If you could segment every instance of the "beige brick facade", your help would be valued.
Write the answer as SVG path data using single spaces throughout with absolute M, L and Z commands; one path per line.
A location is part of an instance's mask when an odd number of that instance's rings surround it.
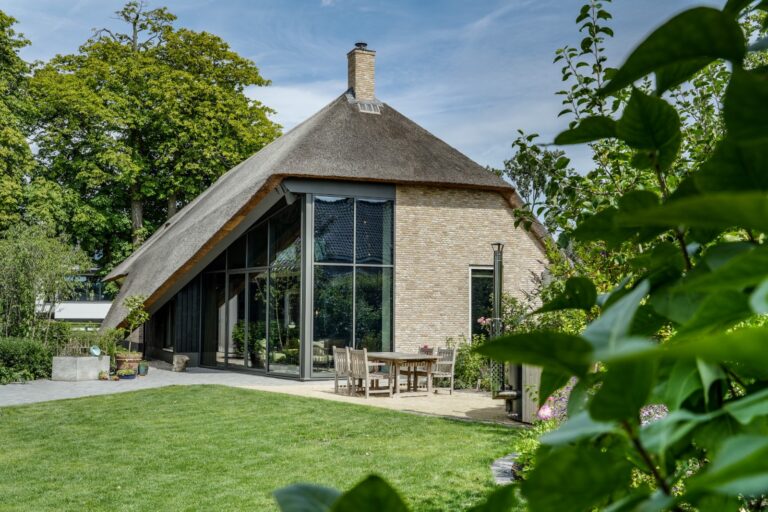
M 404 186 L 398 186 L 396 198 L 396 222 L 395 343 L 397 350 L 412 351 L 425 344 L 442 346 L 448 337 L 468 336 L 470 322 L 469 300 L 469 284 L 470 266 L 492 266 L 493 256 L 491 242 L 504 241 L 504 291 L 514 295 L 533 290 L 532 272 L 540 276 L 545 268 L 545 255 L 532 235 L 521 228 L 515 228 L 511 205 L 498 192 Z
M 504 292 L 519 296 L 534 289 L 532 274 L 540 275 L 545 269 L 545 255 L 531 233 L 514 227 L 512 209 L 506 199 L 497 192 L 405 186 L 398 186 L 396 195 L 395 330 L 395 346 L 397 351 L 416 352 L 421 345 L 444 346 L 447 337 L 468 336 L 470 321 L 470 268 L 476 266 L 491 266 L 493 261 L 492 242 L 504 241 Z M 524 421 L 533 422 L 538 408 L 534 397 L 541 376 L 538 368 L 524 367 L 523 385 L 526 392 L 522 404 Z

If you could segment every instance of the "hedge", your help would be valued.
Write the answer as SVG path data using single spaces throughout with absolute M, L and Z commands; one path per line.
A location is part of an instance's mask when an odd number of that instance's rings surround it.
M 50 378 L 52 366 L 52 354 L 49 348 L 34 340 L 18 338 L 0 338 L 0 384 L 43 378 Z

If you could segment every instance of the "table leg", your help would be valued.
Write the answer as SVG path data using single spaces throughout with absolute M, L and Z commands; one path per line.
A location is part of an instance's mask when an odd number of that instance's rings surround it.
M 399 387 L 400 369 L 400 365 L 396 363 L 393 363 L 394 373 L 395 373 L 394 380 L 394 385 L 393 396 L 397 396 L 400 392 Z
M 432 361 L 428 362 L 426 367 L 427 369 L 427 389 L 428 393 L 432 394 Z

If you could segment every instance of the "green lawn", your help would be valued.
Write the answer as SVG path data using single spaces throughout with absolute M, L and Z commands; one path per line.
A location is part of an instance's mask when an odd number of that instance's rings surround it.
M 277 509 L 270 493 L 275 489 L 301 480 L 346 489 L 369 473 L 377 472 L 399 489 L 414 510 L 462 510 L 475 503 L 493 486 L 489 466 L 492 460 L 511 451 L 517 431 L 505 427 L 430 418 L 362 406 L 217 386 L 171 387 L 167 388 L 0 409 L 0 510 L 241 510 L 260 511 Z

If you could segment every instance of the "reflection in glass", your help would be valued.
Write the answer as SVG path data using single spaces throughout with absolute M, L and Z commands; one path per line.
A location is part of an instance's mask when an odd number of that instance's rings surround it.
M 201 341 L 201 364 L 211 366 L 223 365 L 226 340 L 225 332 L 226 320 L 225 292 L 226 276 L 224 272 L 211 273 L 204 272 L 202 276 L 202 295 L 201 326 L 202 330 Z
M 354 200 L 350 198 L 343 198 L 319 196 L 314 199 L 314 250 L 316 262 L 331 263 L 352 263 L 353 249 Z
M 391 264 L 393 251 L 393 217 L 394 203 L 390 200 L 358 199 L 356 217 L 356 264 Z
M 484 330 L 483 325 L 477 320 L 484 317 L 488 318 L 492 317 L 493 274 L 493 271 L 489 269 L 471 269 L 471 319 L 471 335 L 488 334 Z
M 331 355 L 333 346 L 341 347 L 352 346 L 352 284 L 353 268 L 349 266 L 315 266 L 314 300 L 313 356 L 313 372 L 327 370 L 332 367 Z
M 293 205 L 282 211 L 270 220 L 270 265 L 299 270 L 301 257 L 301 239 L 300 235 L 301 227 L 301 206 L 300 201 L 296 201 Z
M 248 327 L 247 346 L 248 357 L 246 366 L 250 368 L 267 369 L 267 272 L 249 273 L 248 294 L 249 298 L 248 311 Z
M 229 365 L 243 366 L 245 358 L 246 329 L 245 308 L 246 297 L 245 274 L 231 274 L 229 277 L 229 284 L 227 306 L 229 317 L 229 338 L 227 358 Z
M 270 271 L 269 310 L 270 319 L 268 336 L 269 342 L 269 371 L 279 373 L 298 374 L 300 358 L 300 271 L 283 268 L 275 268 Z
M 246 235 L 243 235 L 230 246 L 227 251 L 227 260 L 229 269 L 239 269 L 245 267 L 246 251 Z
M 390 351 L 392 338 L 392 268 L 357 267 L 356 282 L 355 335 L 356 341 L 354 346 L 358 349 L 365 348 L 369 351 Z
M 267 252 L 268 244 L 267 235 L 268 227 L 266 221 L 259 226 L 248 233 L 248 243 L 247 266 L 250 268 L 267 266 Z

